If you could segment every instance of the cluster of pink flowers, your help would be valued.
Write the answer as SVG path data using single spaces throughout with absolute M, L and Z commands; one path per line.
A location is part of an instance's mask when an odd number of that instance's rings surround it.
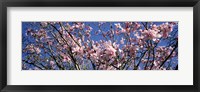
M 30 51 L 30 53 L 36 52 L 38 55 L 41 51 L 39 47 L 36 47 L 32 44 L 29 45 L 27 45 L 25 49 L 28 51 Z
M 131 22 L 125 22 L 125 27 L 122 27 L 120 23 L 117 23 L 115 24 L 116 28 L 116 34 L 119 35 L 121 33 L 130 33 L 131 31 L 135 31 L 142 26 L 138 23 L 136 21 L 134 24 Z
M 27 65 L 32 65 L 28 67 L 30 69 L 42 69 L 46 70 L 50 69 L 69 70 L 118 70 L 140 70 L 138 69 L 147 70 L 157 70 L 176 69 L 178 61 L 177 62 L 178 52 L 178 39 L 170 39 L 173 38 L 178 38 L 178 34 L 174 31 L 174 27 L 178 25 L 176 22 L 162 23 L 163 24 L 148 22 L 129 22 L 117 23 L 95 22 L 94 24 L 90 23 L 90 24 L 82 22 L 42 22 L 38 23 L 40 27 L 34 29 L 30 27 L 26 29 L 26 35 L 23 39 L 28 41 L 23 43 L 24 47 L 23 51 L 27 58 L 23 58 L 24 64 L 22 68 L 27 70 Z M 38 60 L 37 64 L 32 64 L 30 60 L 36 56 Z M 37 23 L 33 23 L 33 25 L 37 26 Z M 25 54 L 29 52 L 33 54 Z M 93 40 L 97 38 L 99 40 Z M 95 25 L 97 26 L 90 26 Z

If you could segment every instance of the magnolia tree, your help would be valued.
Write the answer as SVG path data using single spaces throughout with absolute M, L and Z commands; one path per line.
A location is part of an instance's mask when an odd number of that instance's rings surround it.
M 178 70 L 178 22 L 22 22 L 22 69 L 25 70 Z

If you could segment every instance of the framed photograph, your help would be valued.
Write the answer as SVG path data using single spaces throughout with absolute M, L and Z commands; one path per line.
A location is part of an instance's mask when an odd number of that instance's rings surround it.
M 122 0 L 103 0 L 99 1 L 85 0 L 36 0 L 32 1 L 20 0 L 5 0 L 0 3 L 0 10 L 1 17 L 0 26 L 1 30 L 0 35 L 0 75 L 0 87 L 2 92 L 12 92 L 51 91 L 71 91 L 75 92 L 86 91 L 114 91 L 119 92 L 123 91 L 127 92 L 134 91 L 144 92 L 148 91 L 153 92 L 166 92 L 170 91 L 175 92 L 199 92 L 199 57 L 198 59 L 199 47 L 199 18 L 200 4 L 199 0 Z

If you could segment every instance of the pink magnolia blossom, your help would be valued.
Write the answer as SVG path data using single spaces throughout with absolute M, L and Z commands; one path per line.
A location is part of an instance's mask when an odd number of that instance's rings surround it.
M 53 66 L 55 64 L 54 61 L 50 61 L 50 65 Z
M 115 57 L 116 55 L 116 50 L 112 45 L 111 41 L 106 42 L 104 44 L 106 56 L 107 55 L 111 57 Z
M 48 23 L 46 22 L 41 22 L 42 27 L 47 27 Z
M 166 23 L 161 25 L 160 26 L 159 28 L 163 34 L 163 37 L 166 38 L 168 37 L 170 32 L 172 32 L 173 28 L 173 25 L 171 24 Z

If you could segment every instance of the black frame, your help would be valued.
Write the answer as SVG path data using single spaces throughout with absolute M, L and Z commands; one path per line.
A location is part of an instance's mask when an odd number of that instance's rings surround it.
M 70 91 L 74 92 L 89 91 L 93 92 L 94 91 L 100 92 L 103 91 L 130 92 L 134 91 L 137 92 L 147 92 L 145 91 L 154 92 L 159 92 L 161 91 L 166 92 L 170 91 L 171 92 L 198 92 L 200 91 L 200 87 L 199 83 L 200 73 L 199 74 L 200 69 L 198 66 L 199 62 L 199 58 L 198 55 L 199 51 L 198 46 L 200 46 L 199 39 L 198 35 L 200 35 L 200 32 L 198 32 L 200 29 L 200 0 L 101 0 L 97 1 L 93 0 L 31 0 L 3 0 L 1 1 L 0 2 L 0 15 L 1 13 L 0 22 L 0 75 L 0 88 L 1 92 L 24 92 L 29 91 L 27 92 L 42 91 L 44 92 L 49 91 Z M 141 85 L 143 86 L 135 85 L 121 85 L 117 86 L 111 85 L 108 86 L 104 85 L 90 85 L 86 86 L 80 85 L 74 86 L 70 85 L 66 86 L 57 85 L 49 86 L 45 85 L 41 86 L 37 85 L 33 86 L 22 85 L 24 86 L 14 85 L 7 85 L 7 7 L 48 7 L 46 6 L 53 7 L 86 7 L 90 6 L 95 7 L 128 7 L 193 7 L 193 21 L 194 25 L 193 26 L 194 30 L 193 31 L 193 55 L 194 53 L 193 59 L 194 57 L 193 63 L 194 61 L 193 68 L 193 84 L 195 85 L 183 85 L 185 86 L 177 85 Z

